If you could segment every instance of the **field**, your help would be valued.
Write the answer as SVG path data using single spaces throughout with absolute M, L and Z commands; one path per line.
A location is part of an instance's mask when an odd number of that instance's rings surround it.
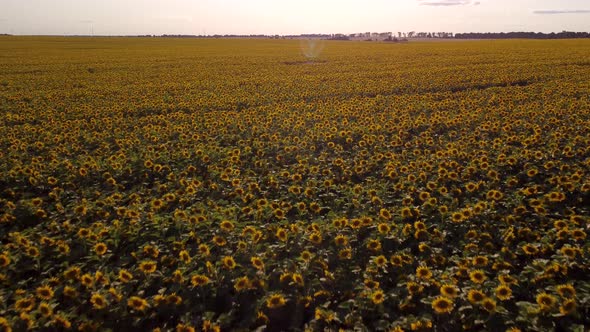
M 452 331 L 524 331 L 583 330 L 590 326 L 590 244 L 587 238 L 590 220 L 590 41 L 471 41 L 436 43 L 325 42 L 314 59 L 304 57 L 308 43 L 290 40 L 227 40 L 140 38 L 0 37 L 0 330 L 227 331 L 267 330 Z

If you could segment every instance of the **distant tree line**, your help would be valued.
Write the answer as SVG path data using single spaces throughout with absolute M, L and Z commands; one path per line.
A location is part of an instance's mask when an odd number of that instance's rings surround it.
M 581 38 L 590 38 L 590 33 L 586 32 L 575 32 L 563 31 L 558 33 L 523 32 L 493 33 L 456 33 L 454 37 L 457 39 L 516 39 L 514 38 L 523 39 L 558 39 Z
M 398 32 L 398 37 L 417 38 L 453 38 L 453 33 L 451 32 L 419 32 L 411 31 L 406 33 L 400 32 Z
M 152 37 L 175 38 L 263 38 L 280 39 L 305 38 L 335 40 L 348 40 L 361 38 L 368 41 L 378 40 L 392 42 L 405 42 L 409 39 L 417 38 L 468 39 L 561 39 L 590 38 L 590 32 L 573 32 L 567 31 L 546 33 L 536 32 L 502 32 L 496 33 L 492 32 L 480 33 L 462 33 L 442 32 L 421 32 L 412 31 L 408 32 L 397 32 L 397 38 L 393 32 L 383 33 L 373 33 L 369 32 L 352 34 L 348 35 L 342 34 L 312 34 L 290 35 L 270 35 L 258 34 L 244 35 L 232 34 L 198 35 L 176 34 L 150 35 L 135 35 L 127 37 Z M 0 36 L 11 36 L 10 34 L 0 33 Z
M 392 42 L 396 43 L 401 42 L 406 42 L 409 40 L 406 38 L 399 38 L 390 36 L 383 40 L 386 42 Z
M 142 37 L 152 37 L 175 38 L 279 38 L 279 35 L 274 35 L 254 34 L 248 35 L 228 34 L 220 35 L 222 34 L 206 35 L 194 35 L 172 34 L 164 34 L 159 36 L 155 35 L 151 35 L 141 36 Z

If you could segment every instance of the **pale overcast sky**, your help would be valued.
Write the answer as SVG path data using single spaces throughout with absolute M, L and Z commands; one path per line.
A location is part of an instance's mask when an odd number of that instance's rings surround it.
M 474 32 L 529 31 L 545 32 L 574 31 L 590 31 L 590 0 L 382 0 L 296 0 L 94 0 L 0 0 L 0 33 L 61 35 L 66 34 L 125 35 L 150 34 L 282 34 L 420 31 Z

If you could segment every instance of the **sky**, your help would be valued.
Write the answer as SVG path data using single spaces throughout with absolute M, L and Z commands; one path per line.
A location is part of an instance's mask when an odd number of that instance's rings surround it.
M 590 31 L 590 0 L 361 0 L 147 0 L 0 0 L 0 32 L 18 35 L 135 35 L 185 34 L 202 35 L 227 34 L 277 34 L 282 35 L 315 33 L 400 32 L 497 32 L 520 31 L 550 32 L 571 31 Z

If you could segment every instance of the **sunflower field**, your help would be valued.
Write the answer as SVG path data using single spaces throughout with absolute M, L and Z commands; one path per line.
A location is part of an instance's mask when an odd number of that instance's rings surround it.
M 130 38 L 5 37 L 0 42 L 0 331 L 455 331 L 582 331 L 590 327 L 590 129 L 590 41 L 475 41 L 383 43 L 327 41 L 318 57 L 307 59 L 298 40 Z

